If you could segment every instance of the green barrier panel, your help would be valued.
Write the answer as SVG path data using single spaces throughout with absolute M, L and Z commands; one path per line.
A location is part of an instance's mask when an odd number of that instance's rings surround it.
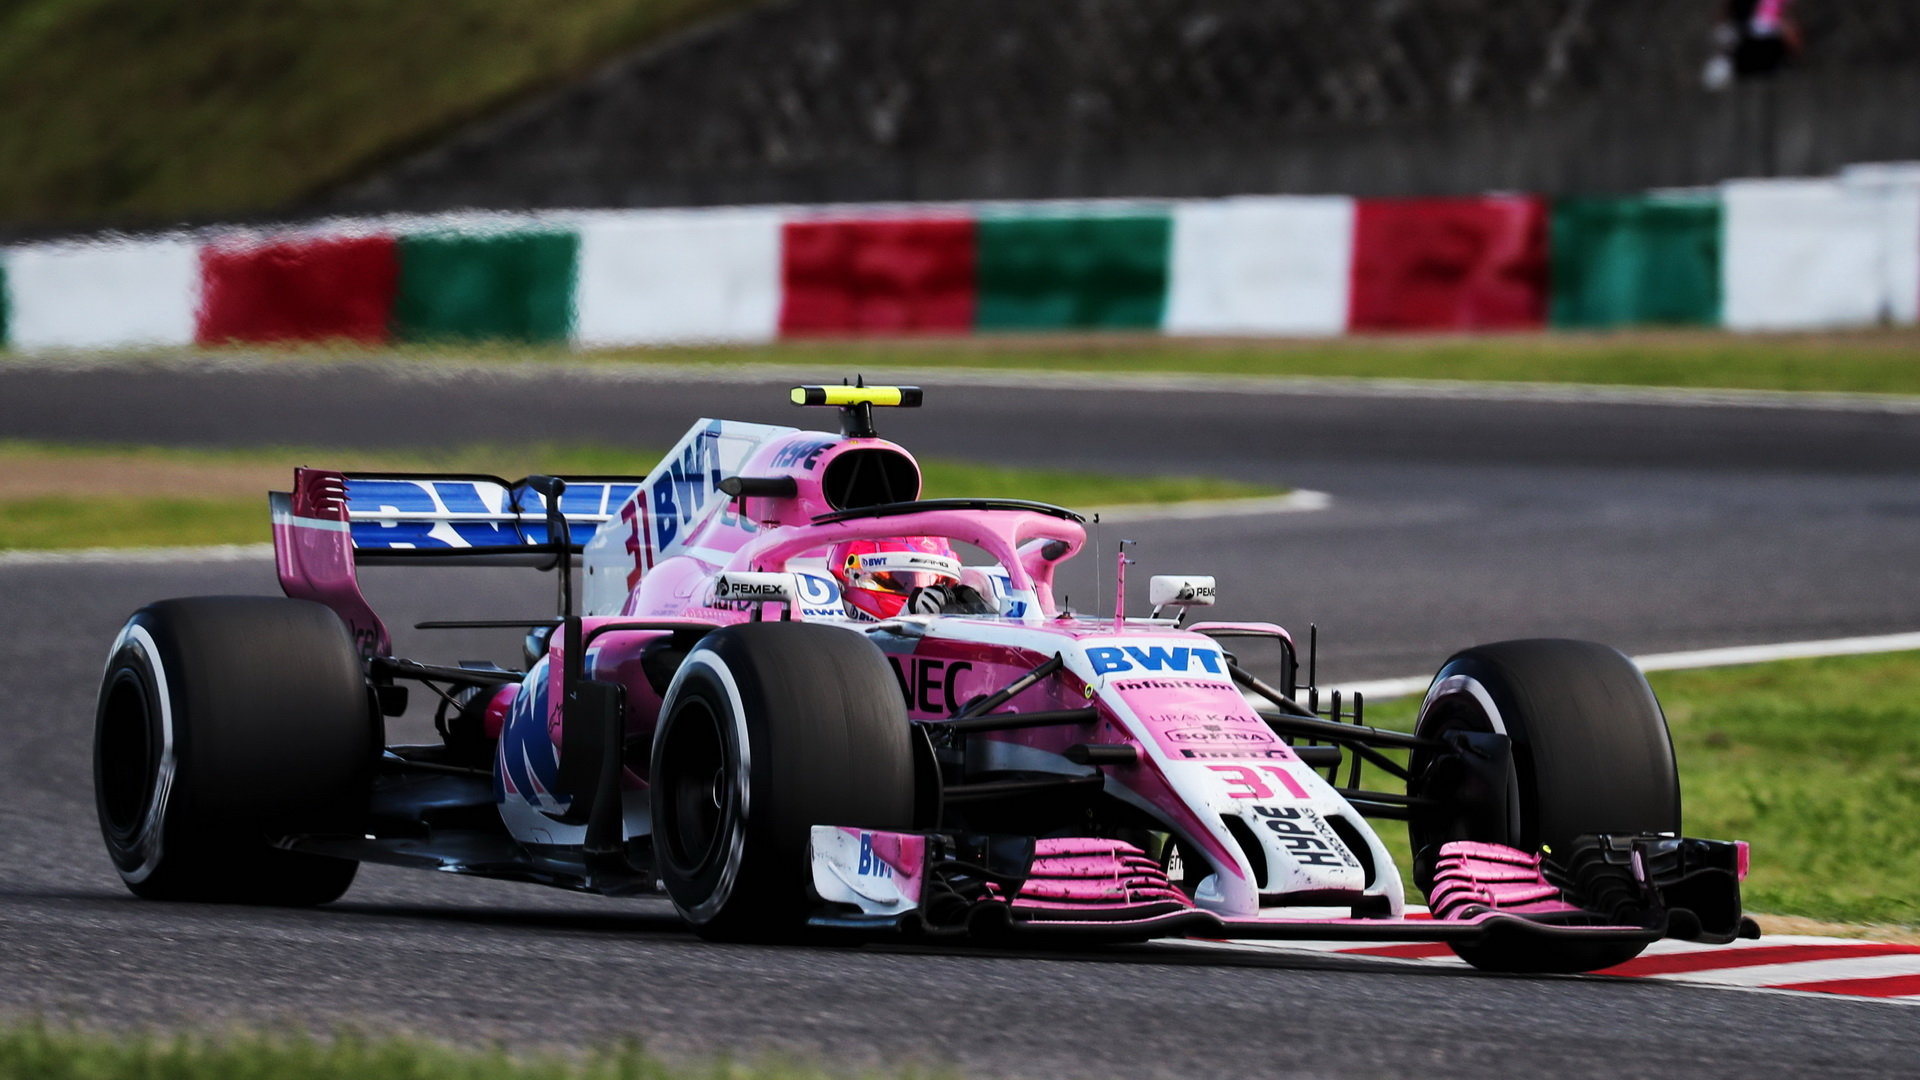
M 1034 330 L 1083 328 L 1158 329 L 1166 302 L 1172 219 L 1164 214 L 1119 216 L 985 217 L 978 222 L 978 299 L 976 326 L 984 330 Z
M 468 340 L 502 340 L 532 342 L 565 342 L 570 331 L 578 239 L 574 233 L 527 232 L 490 234 L 432 233 L 403 236 L 399 243 L 399 282 L 393 317 L 393 337 L 399 341 Z
M 1565 199 L 1554 204 L 1551 226 L 1551 288 L 1550 325 L 1561 328 L 1607 327 L 1645 323 L 1719 325 L 1721 313 L 1722 208 L 1718 198 L 1707 196 Z

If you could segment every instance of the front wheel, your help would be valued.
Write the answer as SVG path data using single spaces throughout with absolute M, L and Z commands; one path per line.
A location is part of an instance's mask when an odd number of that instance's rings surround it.
M 725 939 L 773 939 L 797 932 L 805 921 L 810 877 L 806 844 L 814 824 L 909 830 L 914 822 L 914 765 L 910 728 L 898 683 L 878 648 L 846 628 L 793 622 L 742 624 L 709 634 L 687 655 L 664 698 L 652 756 L 652 821 L 657 870 L 679 913 L 703 936 Z
M 344 894 L 356 873 L 357 863 L 281 849 L 275 838 L 303 833 L 352 831 L 364 812 L 380 737 L 354 645 L 339 617 L 318 603 L 275 597 L 203 597 L 156 602 L 131 616 L 111 650 L 95 713 L 94 768 L 98 817 L 109 856 L 130 892 L 147 899 L 298 905 L 326 903 Z
M 1433 739 L 1454 731 L 1501 734 L 1511 739 L 1513 766 L 1504 793 L 1468 792 L 1461 785 L 1486 782 L 1436 765 L 1432 754 L 1414 754 L 1409 794 L 1435 799 L 1444 809 L 1417 817 L 1408 824 L 1417 885 L 1431 892 L 1433 860 L 1441 844 L 1455 840 L 1486 841 L 1530 852 L 1569 851 L 1579 836 L 1602 833 L 1680 832 L 1680 791 L 1670 738 L 1662 710 L 1640 669 L 1616 650 L 1593 642 L 1538 638 L 1482 645 L 1456 653 L 1439 671 L 1421 707 L 1415 731 Z M 1625 962 L 1645 948 L 1639 943 L 1456 943 L 1455 951 L 1478 968 L 1503 971 L 1566 972 L 1594 970 Z

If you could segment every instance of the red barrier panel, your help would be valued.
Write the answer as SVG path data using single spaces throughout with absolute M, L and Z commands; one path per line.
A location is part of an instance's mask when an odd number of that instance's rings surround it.
M 783 230 L 783 297 L 780 324 L 781 334 L 971 332 L 976 302 L 976 229 L 971 219 L 847 220 L 787 222 Z
M 348 339 L 369 343 L 386 342 L 396 289 L 398 267 L 395 240 L 385 236 L 347 239 L 308 239 L 256 244 L 212 244 L 202 251 L 202 299 L 197 336 L 199 343 L 304 341 Z
M 1349 329 L 1358 331 L 1417 330 L 1529 329 L 1544 327 L 1548 301 L 1547 214 L 1545 201 L 1528 195 L 1474 198 L 1361 200 L 1357 206 Z

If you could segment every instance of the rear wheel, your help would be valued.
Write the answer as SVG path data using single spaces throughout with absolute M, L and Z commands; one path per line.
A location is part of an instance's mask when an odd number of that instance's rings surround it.
M 287 835 L 354 831 L 366 805 L 380 734 L 351 638 L 338 617 L 319 603 L 273 597 L 204 597 L 157 602 L 134 613 L 110 652 L 96 713 L 94 756 L 97 811 L 108 853 L 127 887 L 142 898 L 293 905 L 325 903 L 345 893 L 358 867 L 354 862 L 280 849 L 273 840 Z
M 1455 654 L 1440 670 L 1418 714 L 1417 733 L 1432 738 L 1454 731 L 1504 734 L 1511 739 L 1513 768 L 1504 793 L 1466 790 L 1486 777 L 1434 766 L 1433 755 L 1415 754 L 1409 793 L 1439 800 L 1448 809 L 1416 817 L 1409 825 L 1417 885 L 1430 892 L 1434 859 L 1441 843 L 1475 839 L 1525 850 L 1569 852 L 1578 836 L 1600 833 L 1679 832 L 1681 815 L 1680 791 L 1669 734 L 1658 702 L 1639 669 L 1617 650 L 1591 642 L 1540 638 L 1481 645 Z M 1626 962 L 1645 948 L 1638 943 L 1527 942 L 1456 943 L 1454 950 L 1478 968 L 1506 971 L 1588 971 Z
M 731 939 L 771 939 L 796 933 L 803 924 L 808 904 L 808 837 L 813 824 L 908 830 L 914 823 L 914 763 L 910 729 L 898 683 L 881 653 L 861 636 L 842 628 L 793 622 L 743 624 L 711 633 L 688 655 L 667 691 L 655 740 L 651 769 L 653 834 L 658 871 L 678 911 L 704 936 Z

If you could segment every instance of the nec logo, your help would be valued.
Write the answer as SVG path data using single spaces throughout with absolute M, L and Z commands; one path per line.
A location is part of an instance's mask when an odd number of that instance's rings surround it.
M 1122 647 L 1095 647 L 1085 650 L 1095 675 L 1135 671 L 1187 672 L 1196 669 L 1218 675 L 1225 671 L 1223 656 L 1219 650 L 1201 647 L 1126 646 Z

